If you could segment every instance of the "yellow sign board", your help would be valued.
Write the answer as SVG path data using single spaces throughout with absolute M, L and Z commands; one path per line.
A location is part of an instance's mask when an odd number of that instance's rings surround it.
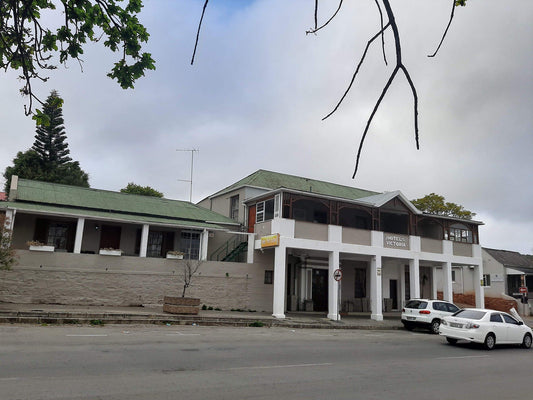
M 265 248 L 278 246 L 279 245 L 279 241 L 280 237 L 278 232 L 277 234 L 274 234 L 266 236 L 261 237 L 261 248 Z

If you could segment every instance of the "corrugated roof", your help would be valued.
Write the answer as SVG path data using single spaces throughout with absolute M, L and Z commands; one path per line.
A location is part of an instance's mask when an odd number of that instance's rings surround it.
M 259 170 L 209 197 L 214 197 L 241 187 L 247 186 L 267 189 L 272 190 L 280 188 L 286 188 L 301 191 L 314 193 L 353 200 L 378 194 L 380 193 L 348 186 L 307 178 L 264 170 Z
M 135 195 L 117 192 L 87 188 L 44 182 L 19 179 L 15 204 L 30 203 L 36 205 L 68 208 L 101 213 L 128 214 L 150 218 L 161 218 L 171 220 L 179 220 L 200 223 L 210 222 L 215 224 L 232 225 L 237 224 L 233 220 L 217 213 L 188 202 L 147 196 Z
M 500 250 L 487 248 L 483 248 L 483 250 L 487 251 L 494 259 L 506 267 L 511 268 L 519 269 L 524 268 L 533 268 L 533 264 L 529 258 L 517 252 L 504 250 Z

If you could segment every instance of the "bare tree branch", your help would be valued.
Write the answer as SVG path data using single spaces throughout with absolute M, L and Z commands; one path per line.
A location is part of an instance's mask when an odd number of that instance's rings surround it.
M 456 0 L 452 0 L 452 7 L 449 21 L 444 33 L 443 34 L 440 42 L 437 48 L 433 54 L 427 56 L 430 57 L 435 57 L 441 46 L 446 36 L 451 24 L 454 17 L 454 13 L 456 5 Z
M 402 61 L 402 53 L 400 37 L 394 14 L 390 5 L 389 0 L 382 0 L 389 20 L 387 26 L 390 24 L 394 37 L 396 52 L 396 65 L 380 96 L 377 101 L 369 118 L 360 142 L 356 159 L 356 163 L 352 177 L 354 179 L 358 169 L 360 157 L 363 145 L 371 123 L 384 97 L 393 81 L 396 76 L 397 72 L 401 69 L 404 73 L 413 93 L 414 101 L 415 135 L 416 148 L 419 149 L 418 118 L 418 98 L 416 89 L 408 72 Z
M 316 17 L 318 2 L 317 0 L 315 11 L 315 28 L 311 30 L 307 31 L 306 30 L 306 35 L 311 33 L 315 33 L 319 30 L 323 28 L 331 22 L 335 17 L 341 8 L 342 6 L 343 0 L 340 0 L 338 7 L 334 14 L 332 15 L 328 21 L 321 26 L 317 28 L 317 21 Z
M 380 16 L 381 35 L 382 43 L 382 51 L 385 64 L 386 65 L 388 65 L 386 57 L 385 48 L 384 34 L 383 15 L 381 8 L 381 7 L 378 0 L 375 0 L 376 5 L 378 9 Z
M 195 44 L 191 61 L 191 65 L 193 65 L 196 52 L 199 39 L 199 36 L 202 23 L 203 19 L 206 9 L 209 0 L 206 0 L 204 4 L 201 16 L 199 23 L 196 37 Z
M 353 75 L 348 87 L 343 95 L 337 104 L 332 111 L 321 119 L 324 120 L 331 116 L 339 107 L 350 90 L 358 73 L 361 66 L 365 59 L 368 50 L 372 42 L 383 33 L 383 31 L 387 29 L 390 25 L 388 22 L 380 31 L 369 40 L 366 46 L 362 56 Z

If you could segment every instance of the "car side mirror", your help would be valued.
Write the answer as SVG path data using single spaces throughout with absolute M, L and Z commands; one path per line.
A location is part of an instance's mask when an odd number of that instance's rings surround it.
M 522 321 L 518 321 L 518 325 L 524 325 L 524 322 Z

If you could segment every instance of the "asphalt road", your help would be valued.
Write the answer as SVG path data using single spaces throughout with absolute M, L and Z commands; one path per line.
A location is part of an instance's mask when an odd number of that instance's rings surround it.
M 489 352 L 473 345 L 449 346 L 443 338 L 420 332 L 394 331 L 380 331 L 294 330 L 282 328 L 245 328 L 178 326 L 108 326 L 102 327 L 76 326 L 22 326 L 0 325 L 0 400 L 69 399 L 131 400 L 196 399 L 401 399 L 520 400 L 533 398 L 531 379 L 533 368 L 533 351 L 507 346 Z

